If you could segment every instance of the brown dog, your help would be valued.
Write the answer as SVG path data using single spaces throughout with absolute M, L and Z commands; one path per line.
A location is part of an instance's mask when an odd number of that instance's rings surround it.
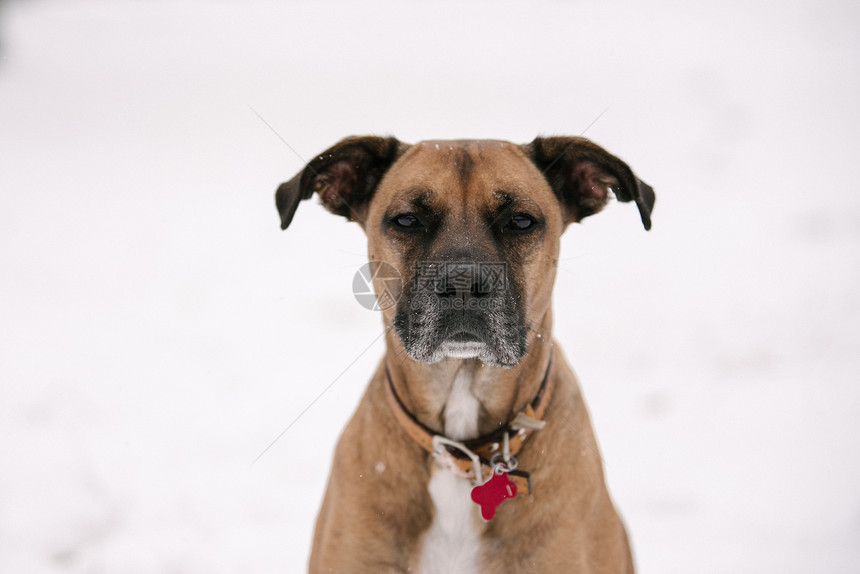
M 355 137 L 344 140 L 312 160 L 300 174 L 277 189 L 276 201 L 284 230 L 290 223 L 299 202 L 317 192 L 326 208 L 359 223 L 366 233 L 375 291 L 392 304 L 383 310 L 387 352 L 337 446 L 327 491 L 316 526 L 309 571 L 348 573 L 507 573 L 633 572 L 626 532 L 609 498 L 591 425 L 576 379 L 559 349 L 553 350 L 551 300 L 561 236 L 567 225 L 601 210 L 613 192 L 620 201 L 635 201 L 647 230 L 655 197 L 652 189 L 637 179 L 625 163 L 584 138 L 539 138 L 524 146 L 498 141 L 440 141 L 406 145 L 393 138 Z

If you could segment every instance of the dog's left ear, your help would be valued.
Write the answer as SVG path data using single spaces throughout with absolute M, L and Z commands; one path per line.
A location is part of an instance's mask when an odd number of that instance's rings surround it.
M 624 202 L 635 201 L 643 224 L 647 231 L 651 226 L 650 216 L 655 202 L 654 190 L 636 177 L 626 163 L 587 139 L 579 137 L 557 137 L 539 138 L 522 147 L 540 169 L 568 212 L 566 222 L 578 221 L 601 210 L 609 200 L 609 190 L 613 192 L 618 200 Z
M 290 225 L 300 200 L 309 199 L 314 192 L 318 193 L 324 206 L 331 212 L 363 223 L 367 205 L 383 175 L 408 146 L 391 137 L 362 136 L 347 138 L 315 157 L 293 179 L 280 185 L 276 192 L 276 204 L 281 220 L 281 229 L 285 229 Z

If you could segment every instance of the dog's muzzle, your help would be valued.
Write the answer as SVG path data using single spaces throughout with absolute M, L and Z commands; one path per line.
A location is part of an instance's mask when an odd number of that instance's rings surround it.
M 459 358 L 478 358 L 488 364 L 506 367 L 514 366 L 526 353 L 528 331 L 513 283 L 509 280 L 506 263 L 497 262 L 425 262 L 417 266 L 413 277 L 398 304 L 394 326 L 410 357 L 418 361 L 433 363 L 446 357 Z

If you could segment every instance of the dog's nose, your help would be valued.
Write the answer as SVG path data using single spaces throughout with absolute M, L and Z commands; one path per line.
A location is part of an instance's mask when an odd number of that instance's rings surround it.
M 492 290 L 492 282 L 488 281 L 481 265 L 474 262 L 449 262 L 444 264 L 442 271 L 437 277 L 434 286 L 434 291 L 437 296 L 444 298 L 468 298 L 473 297 L 477 298 L 484 297 L 490 294 Z

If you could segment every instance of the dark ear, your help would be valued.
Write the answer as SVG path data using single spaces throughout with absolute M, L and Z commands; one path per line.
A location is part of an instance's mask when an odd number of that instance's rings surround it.
M 655 202 L 655 195 L 652 188 L 637 178 L 624 162 L 585 138 L 577 137 L 557 137 L 539 138 L 523 147 L 526 152 L 540 169 L 559 198 L 568 210 L 568 222 L 580 220 L 601 210 L 608 203 L 610 189 L 614 192 L 617 199 L 624 202 L 635 201 L 640 213 L 642 223 L 647 231 L 651 226 L 650 216 Z
M 367 136 L 347 138 L 315 157 L 293 179 L 280 185 L 276 192 L 276 205 L 280 215 L 282 229 L 286 229 L 291 222 L 300 200 L 309 199 L 314 191 L 318 193 L 324 206 L 333 213 L 363 222 L 367 205 L 383 175 L 407 147 L 391 136 L 387 138 Z

